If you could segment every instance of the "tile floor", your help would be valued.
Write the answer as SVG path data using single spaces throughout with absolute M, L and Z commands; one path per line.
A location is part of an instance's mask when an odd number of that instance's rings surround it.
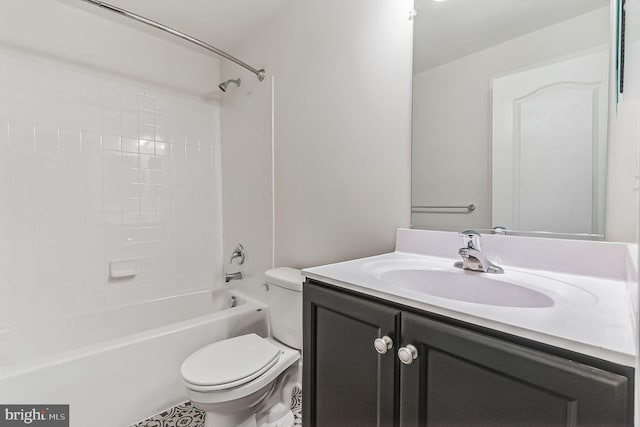
M 132 427 L 204 427 L 205 413 L 194 407 L 191 402 L 187 402 L 180 404 L 150 418 L 131 426 Z M 302 406 L 302 391 L 296 387 L 292 394 L 291 407 L 294 417 L 294 426 L 302 426 L 302 416 L 301 412 Z

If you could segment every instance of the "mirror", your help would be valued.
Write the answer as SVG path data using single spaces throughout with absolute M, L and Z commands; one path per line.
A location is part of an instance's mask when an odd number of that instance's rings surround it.
M 609 97 L 610 0 L 415 0 L 414 32 L 412 175 L 412 227 L 447 230 L 506 228 L 509 233 L 604 239 L 607 124 Z

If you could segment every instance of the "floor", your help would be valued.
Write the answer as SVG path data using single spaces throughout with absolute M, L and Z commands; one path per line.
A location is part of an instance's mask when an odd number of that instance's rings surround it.
M 196 408 L 190 402 L 186 402 L 169 409 L 148 419 L 131 426 L 132 427 L 204 427 L 205 413 Z M 296 387 L 292 392 L 291 408 L 295 419 L 294 426 L 302 426 L 302 416 L 301 412 L 302 406 L 302 391 Z

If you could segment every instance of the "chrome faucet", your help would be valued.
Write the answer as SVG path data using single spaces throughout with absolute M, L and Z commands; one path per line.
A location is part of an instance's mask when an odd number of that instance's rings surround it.
M 244 277 L 243 276 L 242 272 L 237 272 L 233 273 L 226 273 L 225 276 L 225 283 L 228 283 L 233 280 L 240 280 Z
M 504 271 L 501 267 L 497 266 L 487 259 L 487 258 L 480 250 L 480 234 L 473 230 L 468 230 L 461 233 L 461 235 L 464 239 L 464 246 L 459 249 L 459 254 L 463 260 L 454 264 L 455 267 L 481 272 L 502 274 Z
M 232 253 L 230 260 L 230 264 L 234 264 L 234 260 L 238 265 L 244 264 L 246 255 L 245 250 L 242 244 L 238 244 Z M 243 273 L 240 271 L 232 273 L 225 273 L 225 283 L 228 283 L 233 280 L 239 280 L 243 279 Z

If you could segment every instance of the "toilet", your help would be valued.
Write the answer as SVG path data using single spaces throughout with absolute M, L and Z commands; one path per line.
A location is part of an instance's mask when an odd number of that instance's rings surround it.
M 206 412 L 205 427 L 292 427 L 295 420 L 290 409 L 291 392 L 294 386 L 300 383 L 299 365 L 302 342 L 302 277 L 299 270 L 290 268 L 276 268 L 266 272 L 267 300 L 272 337 L 263 338 L 255 334 L 242 335 L 213 343 L 198 350 L 188 357 L 181 366 L 181 375 L 189 398 L 196 407 Z

